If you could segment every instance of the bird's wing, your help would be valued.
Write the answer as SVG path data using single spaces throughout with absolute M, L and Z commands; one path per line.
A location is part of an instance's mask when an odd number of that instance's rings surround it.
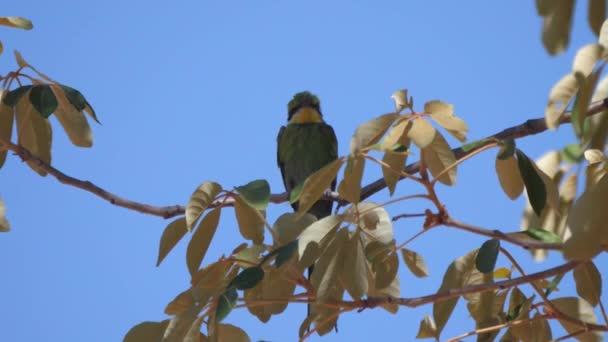
M 327 164 L 337 159 L 338 157 L 338 147 L 337 138 L 333 129 L 329 124 L 324 124 L 319 127 L 321 131 L 320 136 L 325 137 L 326 141 L 325 143 L 327 147 L 327 152 L 325 164 Z M 335 178 L 331 185 L 331 189 L 335 191 L 336 185 L 336 180 Z
M 285 126 L 282 126 L 279 131 L 277 138 L 277 163 L 280 170 L 282 178 L 286 191 L 290 192 L 291 188 L 286 178 L 285 171 L 285 162 L 283 159 L 284 153 L 284 149 L 288 146 L 285 146 L 285 142 L 282 141 L 284 132 L 285 130 Z

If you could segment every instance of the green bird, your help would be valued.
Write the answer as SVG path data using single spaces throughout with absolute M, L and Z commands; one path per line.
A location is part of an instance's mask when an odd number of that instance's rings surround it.
M 338 158 L 337 139 L 332 127 L 324 122 L 318 97 L 307 91 L 303 91 L 294 95 L 288 104 L 288 112 L 287 125 L 280 128 L 277 140 L 277 160 L 282 176 L 284 185 L 287 192 L 291 192 L 294 188 L 302 183 L 312 174 Z M 326 200 L 318 200 L 308 212 L 320 219 L 330 215 L 332 210 L 333 202 Z M 293 202 L 292 206 L 294 211 L 298 211 L 298 202 Z M 335 191 L 336 181 L 335 178 L 331 184 L 331 189 Z M 313 271 L 312 265 L 308 271 L 309 280 Z M 310 305 L 307 311 L 310 315 Z

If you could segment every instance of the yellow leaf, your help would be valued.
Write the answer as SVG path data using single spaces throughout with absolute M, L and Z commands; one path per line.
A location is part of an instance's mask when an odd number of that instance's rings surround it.
M 383 158 L 383 162 L 387 164 L 389 167 L 383 165 L 382 168 L 383 176 L 389 190 L 390 195 L 392 196 L 396 188 L 397 183 L 401 177 L 399 172 L 403 171 L 407 158 L 407 153 L 395 152 L 390 151 L 386 151 Z
M 201 215 L 213 201 L 218 194 L 222 191 L 222 187 L 218 183 L 212 182 L 204 182 L 194 191 L 189 200 L 185 210 L 186 221 L 188 230 L 192 230 L 194 225 Z
M 348 201 L 352 203 L 356 203 L 360 201 L 361 185 L 361 180 L 363 175 L 365 160 L 362 156 L 358 155 L 357 157 L 349 156 L 344 171 L 344 175 L 342 180 L 339 185 L 338 190 L 341 196 Z
M 594 306 L 598 305 L 602 292 L 602 278 L 600 273 L 595 265 L 592 261 L 587 261 L 577 266 L 573 272 L 573 276 L 576 283 L 576 289 L 579 296 Z
M 321 241 L 328 233 L 334 229 L 343 221 L 343 217 L 339 215 L 331 215 L 315 222 L 308 226 L 300 235 L 298 242 L 298 252 L 301 260 L 303 258 L 306 250 L 309 244 L 312 243 L 319 245 Z
M 0 25 L 28 30 L 30 30 L 34 27 L 31 21 L 25 18 L 21 17 L 0 17 Z
M 362 149 L 378 142 L 388 129 L 399 116 L 397 113 L 389 113 L 373 119 L 359 126 L 351 138 L 350 147 L 351 154 L 355 155 Z
M 432 143 L 436 135 L 439 134 L 435 129 L 426 119 L 422 118 L 418 118 L 414 120 L 413 119 L 411 128 L 407 131 L 408 137 L 412 141 L 421 149 L 425 148 Z
M 3 45 L 1 40 L 0 43 L 0 56 L 3 52 Z
M 420 278 L 423 277 L 427 277 L 429 274 L 428 269 L 424 260 L 422 256 L 414 251 L 403 248 L 401 248 L 402 257 L 408 268 L 415 276 Z
M 330 163 L 307 178 L 304 183 L 298 199 L 299 203 L 298 212 L 300 216 L 307 212 L 323 194 L 328 188 L 329 190 L 331 184 L 336 177 L 337 173 L 344 163 L 344 158 L 339 158 Z
M 51 161 L 52 128 L 48 120 L 42 117 L 29 101 L 29 89 L 20 99 L 15 108 L 18 139 L 18 143 L 27 149 L 46 163 L 50 165 Z M 47 172 L 40 168 L 33 162 L 28 162 L 28 165 L 35 171 L 42 176 L 46 176 Z
M 422 157 L 431 173 L 435 177 L 441 173 L 445 169 L 456 162 L 453 152 L 443 136 L 437 131 L 432 142 L 432 143 L 422 150 Z M 438 181 L 446 185 L 454 185 L 456 181 L 456 169 L 455 167 L 450 170 L 439 177 Z
M 440 125 L 461 142 L 466 141 L 466 133 L 468 132 L 468 128 L 464 120 L 454 115 L 454 106 L 451 104 L 436 100 L 425 103 L 424 110 L 425 112 L 430 114 L 431 118 L 435 120 Z
M 69 103 L 62 89 L 56 85 L 52 85 L 51 88 L 57 99 L 58 105 L 55 111 L 55 115 L 67 134 L 70 140 L 75 146 L 84 147 L 88 147 L 92 146 L 93 142 L 92 132 L 86 118 L 83 113 L 79 111 L 71 105 Z
M 340 272 L 340 279 L 347 291 L 354 300 L 358 300 L 363 296 L 367 295 L 368 289 L 367 267 L 364 250 L 358 233 L 354 233 L 344 246 L 344 266 Z
M 493 274 L 495 279 L 510 279 L 511 275 L 511 270 L 508 269 L 504 267 L 499 267 L 501 268 L 496 269 Z
M 187 264 L 191 275 L 195 274 L 201 264 L 216 231 L 220 218 L 221 208 L 215 208 L 206 215 L 201 221 L 193 235 L 188 245 L 187 252 Z
M 10 231 L 10 226 L 8 221 L 6 217 L 6 208 L 1 198 L 0 201 L 0 232 L 6 232 Z
M 173 221 L 168 225 L 163 232 L 160 242 L 159 246 L 159 250 L 156 267 L 158 267 L 163 260 L 166 256 L 173 248 L 183 237 L 187 231 L 185 219 L 184 216 Z
M 524 184 L 519 169 L 517 160 L 512 156 L 510 156 L 506 159 L 496 158 L 495 163 L 496 172 L 501 186 L 505 194 L 512 200 L 514 200 L 520 196 L 524 188 Z
M 399 113 L 409 106 L 408 97 L 408 93 L 407 89 L 402 89 L 393 93 L 391 96 L 395 104 L 396 112 Z
M 305 229 L 318 220 L 314 215 L 307 213 L 300 217 L 294 213 L 287 213 L 280 216 L 275 222 L 272 227 L 273 230 L 276 234 L 277 238 L 282 245 L 286 244 L 296 239 L 301 233 Z
M 601 58 L 604 53 L 605 48 L 601 44 L 593 43 L 585 46 L 578 50 L 576 55 L 574 59 L 572 70 L 574 73 L 579 72 L 586 77 L 592 72 L 596 64 Z
M 361 202 L 348 208 L 345 213 L 345 220 L 350 223 L 355 225 L 364 230 L 365 234 L 362 236 L 367 243 L 368 240 L 377 241 L 383 244 L 389 244 L 393 239 L 393 228 L 391 219 L 385 209 L 372 202 Z
M 436 325 L 432 317 L 431 317 L 427 315 L 421 320 L 416 338 L 418 339 L 429 338 L 436 338 L 438 337 Z
M 557 82 L 550 91 L 548 102 L 545 109 L 545 118 L 548 128 L 554 129 L 558 126 L 559 120 L 567 108 L 570 102 L 578 90 L 578 83 L 574 73 L 569 73 Z
M 168 315 L 178 315 L 193 307 L 194 303 L 194 298 L 193 298 L 191 289 L 182 292 L 175 297 L 165 308 L 164 313 Z
M 553 10 L 544 17 L 543 24 L 542 41 L 545 48 L 550 55 L 556 55 L 564 51 L 568 47 L 574 4 L 574 0 L 563 0 L 558 3 L 560 4 L 553 7 Z
M 599 35 L 598 39 L 598 43 L 605 47 L 606 48 L 608 48 L 608 22 L 604 20 L 601 26 Z
M 584 300 L 574 297 L 564 297 L 551 300 L 551 301 L 560 311 L 573 318 L 586 323 L 597 324 L 597 318 L 592 307 Z M 588 342 L 599 342 L 603 340 L 603 333 L 600 331 L 592 331 L 575 336 L 579 341 Z M 559 322 L 569 334 L 581 331 L 580 325 L 563 320 L 559 320 Z
M 14 118 L 14 113 L 13 109 L 2 102 L 3 97 L 5 93 L 4 90 L 0 90 L 0 141 L 11 142 L 13 126 Z M 4 165 L 6 158 L 8 150 L 0 147 L 0 168 Z
M 393 148 L 397 143 L 401 143 L 404 146 L 403 141 L 409 141 L 407 138 L 407 131 L 411 125 L 410 121 L 404 120 L 395 125 L 388 133 L 383 141 L 381 145 L 381 149 L 385 150 Z
M 235 201 L 234 205 L 235 213 L 240 232 L 243 237 L 248 240 L 252 240 L 256 244 L 262 244 L 264 237 L 265 215 L 265 211 L 259 211 L 251 206 L 242 199 L 240 195 L 235 197 Z
M 608 159 L 604 154 L 603 152 L 598 149 L 589 149 L 584 152 L 584 155 L 585 159 L 590 163 L 588 164 L 593 164 L 603 162 L 608 160 Z

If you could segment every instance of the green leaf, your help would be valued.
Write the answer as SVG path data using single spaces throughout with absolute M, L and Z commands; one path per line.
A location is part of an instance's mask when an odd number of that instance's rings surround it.
M 0 232 L 6 232 L 10 231 L 10 226 L 8 221 L 5 215 L 5 207 L 4 203 L 0 197 Z
M 305 180 L 300 193 L 296 200 L 299 200 L 298 215 L 302 216 L 305 213 L 310 209 L 330 186 L 336 177 L 337 173 L 345 161 L 340 157 L 311 175 Z
M 84 111 L 89 114 L 92 119 L 98 123 L 100 123 L 97 117 L 95 112 L 83 95 L 80 91 L 71 87 L 64 85 L 58 85 L 63 91 L 69 102 L 77 111 Z
M 565 272 L 554 277 L 549 283 L 546 287 L 545 294 L 545 296 L 547 296 L 557 289 L 557 287 L 565 274 Z
M 3 101 L 7 106 L 12 107 L 16 105 L 19 101 L 22 96 L 29 91 L 32 87 L 31 85 L 27 85 L 25 86 L 19 86 L 21 87 L 16 88 L 9 92 L 4 96 Z
M 244 290 L 249 289 L 255 287 L 258 283 L 262 281 L 264 277 L 264 272 L 261 267 L 251 267 L 245 269 L 236 276 L 231 282 L 228 287 L 233 287 L 239 290 Z
M 504 160 L 514 156 L 516 148 L 516 144 L 514 139 L 508 139 L 504 140 L 501 140 L 499 144 L 500 148 L 498 154 L 497 153 L 497 158 Z
M 187 230 L 185 217 L 182 217 L 175 220 L 168 224 L 163 233 L 160 240 L 158 256 L 156 266 L 158 267 L 167 255 L 182 238 L 186 234 Z
M 251 240 L 256 244 L 261 244 L 264 238 L 265 216 L 265 210 L 259 211 L 242 199 L 242 194 L 233 199 L 235 199 L 234 207 L 240 233 L 246 239 Z
M 493 140 L 488 138 L 484 138 L 479 140 L 478 140 L 462 145 L 461 148 L 463 151 L 463 152 L 467 153 L 484 145 L 488 142 L 490 142 Z
M 500 241 L 496 239 L 491 239 L 484 242 L 480 248 L 476 258 L 476 267 L 480 272 L 485 273 L 493 272 L 495 267 L 499 251 L 500 245 Z
M 298 240 L 293 240 L 287 244 L 277 249 L 277 256 L 275 260 L 275 265 L 277 268 L 279 267 L 289 260 L 298 247 Z
M 235 187 L 236 190 L 249 205 L 254 208 L 260 210 L 265 210 L 270 200 L 270 187 L 267 181 L 263 179 L 259 180 L 255 180 L 245 185 Z
M 238 297 L 237 289 L 231 287 L 226 290 L 219 298 L 215 313 L 217 322 L 221 322 L 225 318 L 228 316 L 228 315 L 236 305 Z
M 58 102 L 51 88 L 47 85 L 34 85 L 29 93 L 29 99 L 33 106 L 44 118 L 48 118 L 56 109 L 58 105 Z
M 361 185 L 361 181 L 363 174 L 366 159 L 359 155 L 354 157 L 349 156 L 346 166 L 344 169 L 344 175 L 342 180 L 339 185 L 338 190 L 341 196 L 348 201 L 352 203 L 356 203 L 360 201 Z
M 521 150 L 517 149 L 516 151 L 519 170 L 524 182 L 530 203 L 537 216 L 540 217 L 541 213 L 545 206 L 547 201 L 547 194 L 543 180 L 537 172 L 535 167 L 531 164 L 533 163 Z
M 401 248 L 401 252 L 403 259 L 406 264 L 408 268 L 415 276 L 420 278 L 429 276 L 429 272 L 423 257 L 419 254 L 411 250 L 405 248 Z
M 562 239 L 557 235 L 553 232 L 542 229 L 534 228 L 528 228 L 527 230 L 523 231 L 525 234 L 534 239 L 537 240 L 548 243 L 561 243 Z
M 222 187 L 218 183 L 212 182 L 204 182 L 194 191 L 189 200 L 186 207 L 185 212 L 187 227 L 190 232 L 195 224 L 203 213 L 213 201 L 218 194 L 222 191 Z
M 562 149 L 561 154 L 561 158 L 568 162 L 568 163 L 575 164 L 581 162 L 583 159 L 583 150 L 579 144 L 573 143 L 574 144 L 569 144 Z
M 191 275 L 197 272 L 212 240 L 217 228 L 220 218 L 221 208 L 215 208 L 206 215 L 201 221 L 193 235 L 188 245 L 187 252 L 187 264 Z
M 298 201 L 298 199 L 300 196 L 303 188 L 304 182 L 302 182 L 294 187 L 290 192 L 289 195 L 289 201 L 290 203 L 294 203 Z
M 161 342 L 166 329 L 169 323 L 169 320 L 165 320 L 161 322 L 143 322 L 131 328 L 124 337 L 123 342 Z
M 582 263 L 575 268 L 573 272 L 573 276 L 576 283 L 576 289 L 579 296 L 594 306 L 598 305 L 602 292 L 602 278 L 600 273 L 595 265 L 591 260 L 586 262 Z
M 597 318 L 594 312 L 593 307 L 584 300 L 574 297 L 565 297 L 561 298 L 558 298 L 551 301 L 560 311 L 571 317 L 586 323 L 597 324 Z M 574 337 L 578 340 L 585 342 L 599 342 L 603 340 L 603 333 L 600 331 L 591 331 Z M 559 323 L 563 326 L 566 331 L 571 334 L 580 331 L 581 327 L 577 324 L 572 323 L 568 321 L 558 319 Z

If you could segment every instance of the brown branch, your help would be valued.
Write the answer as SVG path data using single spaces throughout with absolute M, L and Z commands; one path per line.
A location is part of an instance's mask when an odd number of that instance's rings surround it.
M 156 206 L 130 200 L 123 198 L 100 187 L 89 181 L 81 180 L 65 174 L 42 160 L 24 147 L 8 141 L 0 141 L 0 145 L 4 145 L 7 149 L 12 151 L 24 161 L 32 162 L 39 168 L 54 176 L 59 182 L 87 191 L 115 205 L 142 213 L 168 218 L 183 215 L 185 211 L 185 207 L 181 205 L 163 206 Z M 547 129 L 545 118 L 529 119 L 522 124 L 508 128 L 487 138 L 489 139 L 516 139 L 543 132 Z M 362 188 L 361 195 L 361 201 L 387 187 L 382 177 Z M 594 115 L 608 109 L 608 97 L 606 99 L 592 103 L 588 109 L 588 116 Z M 480 149 L 493 142 L 489 141 L 465 152 L 460 148 L 453 149 L 456 158 L 459 159 Z M 328 191 L 323 195 L 324 199 L 332 200 L 344 205 L 348 203 L 335 192 Z M 282 203 L 288 200 L 288 193 L 271 194 L 270 202 L 275 203 Z M 414 174 L 418 172 L 420 164 L 416 162 L 407 166 L 403 171 L 407 174 Z M 234 206 L 234 199 L 227 199 L 224 204 L 218 201 L 212 202 L 211 208 L 221 206 Z M 560 121 L 559 125 L 570 122 L 570 114 L 565 114 Z

